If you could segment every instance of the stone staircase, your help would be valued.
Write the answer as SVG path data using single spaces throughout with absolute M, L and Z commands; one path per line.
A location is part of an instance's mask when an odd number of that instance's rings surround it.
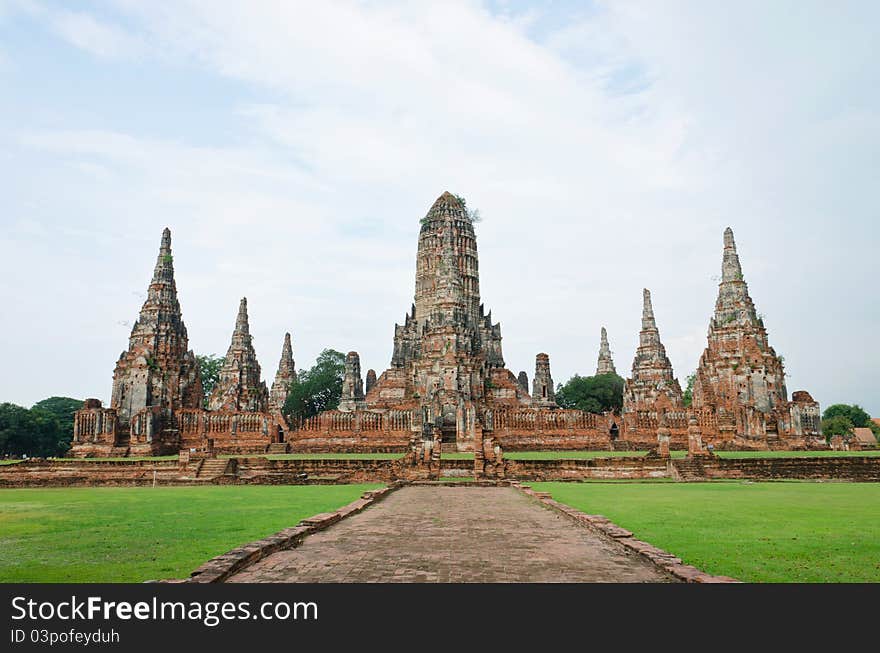
M 269 444 L 267 451 L 268 454 L 285 454 L 289 452 L 289 442 L 282 442 L 280 443 L 273 443 Z
M 672 460 L 675 480 L 686 482 L 691 482 L 706 481 L 707 477 L 702 460 L 691 458 Z
M 229 464 L 229 459 L 221 458 L 208 458 L 202 462 L 196 474 L 195 478 L 201 480 L 212 480 L 224 474 Z
M 127 457 L 130 452 L 130 447 L 126 446 L 119 446 L 111 448 L 110 452 L 109 457 Z
M 454 453 L 458 451 L 457 444 L 458 443 L 454 442 L 441 442 L 441 453 Z

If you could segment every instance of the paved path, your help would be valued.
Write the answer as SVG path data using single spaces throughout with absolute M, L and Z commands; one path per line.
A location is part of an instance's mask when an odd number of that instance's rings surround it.
M 672 579 L 646 561 L 617 544 L 573 522 L 509 487 L 437 487 L 406 487 L 396 491 L 377 504 L 305 539 L 302 546 L 273 554 L 231 578 L 229 582 L 668 582 Z

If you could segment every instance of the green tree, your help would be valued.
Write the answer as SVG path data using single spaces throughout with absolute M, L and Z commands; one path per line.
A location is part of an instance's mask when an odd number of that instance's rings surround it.
M 622 407 L 623 399 L 624 379 L 614 374 L 603 374 L 589 377 L 582 377 L 578 375 L 571 377 L 567 383 L 558 385 L 556 393 L 556 401 L 561 407 L 582 410 L 595 413 L 611 411 L 619 412 Z
M 696 371 L 687 377 L 687 383 L 686 388 L 683 394 L 683 403 L 684 407 L 691 407 L 693 400 L 693 389 L 696 377 Z
M 57 418 L 47 410 L 40 408 L 29 409 L 10 403 L 2 403 L 0 407 L 0 455 L 42 457 L 62 455 L 68 447 L 69 439 L 65 444 L 62 428 Z
M 312 417 L 323 411 L 334 409 L 338 406 L 341 397 L 346 355 L 333 349 L 325 349 L 317 358 L 315 365 L 309 369 L 298 373 L 297 378 L 291 385 L 289 394 L 282 409 L 285 416 L 294 424 L 300 419 Z
M 197 355 L 196 357 L 198 362 L 201 381 L 204 395 L 203 402 L 203 406 L 207 409 L 210 395 L 219 380 L 220 369 L 225 359 L 226 358 L 211 354 L 207 355 Z
M 829 419 L 840 416 L 847 418 L 854 427 L 868 427 L 871 423 L 870 415 L 858 405 L 835 404 L 826 408 L 823 414 L 823 419 Z
M 828 420 L 837 417 L 843 417 L 849 420 L 853 427 L 866 427 L 871 429 L 875 436 L 880 440 L 880 425 L 875 424 L 868 413 L 857 404 L 850 405 L 844 404 L 834 404 L 826 408 L 823 414 L 823 433 L 824 431 L 824 420 Z
M 832 436 L 839 435 L 848 440 L 852 435 L 854 426 L 850 419 L 843 415 L 838 414 L 822 420 L 821 425 L 823 435 L 828 441 Z
M 31 410 L 43 410 L 54 416 L 58 420 L 59 428 L 58 452 L 49 455 L 62 455 L 69 449 L 73 434 L 75 412 L 82 408 L 83 400 L 66 397 L 54 396 L 35 403 Z

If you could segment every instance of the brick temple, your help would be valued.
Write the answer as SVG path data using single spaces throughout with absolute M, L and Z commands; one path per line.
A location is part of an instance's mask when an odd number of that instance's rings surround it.
M 425 460 L 436 460 L 442 450 L 473 451 L 478 465 L 492 466 L 504 449 L 652 449 L 664 447 L 800 447 L 825 445 L 819 433 L 819 405 L 803 390 L 788 400 L 781 358 L 768 346 L 766 330 L 747 291 L 731 229 L 725 231 L 721 284 L 705 352 L 701 358 L 691 408 L 683 405 L 682 391 L 660 338 L 649 290 L 644 290 L 642 328 L 630 378 L 626 379 L 622 414 L 597 414 L 558 407 L 547 353 L 537 353 L 531 385 L 525 371 L 516 375 L 505 366 L 500 325 L 485 308 L 480 296 L 477 242 L 472 219 L 462 198 L 443 192 L 421 221 L 417 253 L 414 301 L 401 324 L 395 325 L 390 367 L 379 375 L 368 369 L 365 382 L 358 353 L 352 350 L 346 357 L 341 400 L 337 409 L 291 424 L 280 414 L 290 386 L 296 379 L 290 335 L 285 333 L 279 365 L 271 389 L 266 386 L 251 342 L 246 299 L 241 299 L 230 344 L 215 389 L 204 399 L 196 358 L 189 346 L 175 284 L 170 230 L 164 230 L 148 296 L 114 372 L 112 400 L 108 408 L 91 398 L 76 415 L 72 456 L 156 454 L 180 451 L 246 453 L 273 451 L 408 451 Z M 616 374 L 606 331 L 602 328 L 597 374 Z

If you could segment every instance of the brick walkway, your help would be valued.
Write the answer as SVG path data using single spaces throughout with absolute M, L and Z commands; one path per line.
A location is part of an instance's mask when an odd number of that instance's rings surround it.
M 228 582 L 669 582 L 673 579 L 616 543 L 574 523 L 511 488 L 441 487 L 404 487 L 367 510 L 306 538 L 300 547 L 276 553 L 232 577 Z

